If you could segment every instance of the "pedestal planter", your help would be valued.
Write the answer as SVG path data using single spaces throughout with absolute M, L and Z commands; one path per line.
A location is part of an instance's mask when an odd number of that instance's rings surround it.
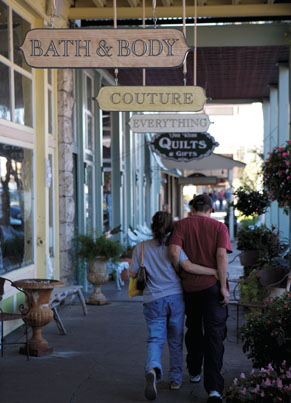
M 105 284 L 108 280 L 108 276 L 106 268 L 106 260 L 103 258 L 96 258 L 95 262 L 89 262 L 89 272 L 87 276 L 88 281 L 92 284 L 94 288 L 94 292 L 91 294 L 86 302 L 87 304 L 98 305 L 104 305 L 108 303 L 108 301 L 104 295 L 101 290 L 101 285 Z
M 49 354 L 53 351 L 53 347 L 49 346 L 48 342 L 42 337 L 42 327 L 48 324 L 53 318 L 53 313 L 49 306 L 49 303 L 52 290 L 56 287 L 62 287 L 64 283 L 56 280 L 42 279 L 26 279 L 22 280 L 14 281 L 14 285 L 22 289 L 27 293 L 26 302 L 30 307 L 29 313 L 27 315 L 27 323 L 32 327 L 32 336 L 28 342 L 29 351 L 29 355 L 34 356 L 41 356 Z M 26 354 L 26 347 L 20 348 L 20 353 Z

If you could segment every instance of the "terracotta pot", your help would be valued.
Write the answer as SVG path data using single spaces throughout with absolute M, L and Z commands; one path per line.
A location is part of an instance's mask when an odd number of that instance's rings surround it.
M 101 258 L 96 258 L 95 262 L 89 262 L 89 272 L 87 276 L 88 281 L 94 286 L 94 290 L 92 294 L 91 294 L 86 302 L 87 304 L 98 305 L 103 305 L 108 303 L 108 301 L 104 295 L 101 290 L 101 285 L 105 284 L 108 280 L 108 276 L 106 268 L 106 259 L 99 257 Z
M 48 324 L 53 318 L 53 312 L 49 307 L 50 298 L 53 288 L 65 286 L 63 282 L 55 280 L 43 279 L 26 279 L 13 282 L 17 287 L 23 289 L 26 294 L 26 303 L 30 308 L 26 318 L 27 323 L 32 327 L 32 336 L 28 342 L 29 355 L 34 356 L 40 356 L 48 354 L 53 351 L 53 347 L 49 346 L 48 342 L 42 337 L 42 327 Z M 26 347 L 20 348 L 20 353 L 26 354 Z
M 261 256 L 261 251 L 257 250 L 246 250 L 239 254 L 240 262 L 242 266 L 252 266 L 257 264 L 259 259 Z

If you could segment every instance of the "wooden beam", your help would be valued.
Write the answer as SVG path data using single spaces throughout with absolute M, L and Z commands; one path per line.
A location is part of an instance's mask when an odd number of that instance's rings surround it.
M 259 17 L 286 16 L 290 17 L 290 4 L 281 3 L 281 4 L 273 3 L 275 4 L 237 5 L 228 5 L 210 6 L 208 5 L 197 7 L 197 17 L 203 17 L 254 17 L 261 16 Z M 97 8 L 89 7 L 76 7 L 70 9 L 68 16 L 69 19 L 112 19 L 113 11 L 112 7 Z M 157 18 L 161 18 L 182 17 L 182 6 L 172 6 L 170 7 L 156 7 L 156 14 Z M 133 19 L 140 18 L 141 14 L 141 10 L 137 7 L 118 7 L 118 11 L 117 14 L 119 19 Z M 186 6 L 186 16 L 190 17 L 194 15 L 194 6 Z M 147 6 L 145 10 L 146 18 L 152 18 L 152 7 Z

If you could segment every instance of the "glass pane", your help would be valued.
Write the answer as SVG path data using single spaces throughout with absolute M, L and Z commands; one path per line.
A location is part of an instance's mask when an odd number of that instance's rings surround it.
M 48 132 L 51 134 L 53 134 L 53 106 L 52 91 L 50 90 L 48 90 Z
M 10 84 L 9 75 L 9 68 L 2 63 L 0 63 L 0 83 L 1 81 L 0 90 L 0 118 L 8 120 L 11 120 L 12 116 L 11 115 L 11 104 L 10 87 L 9 82 Z
M 52 69 L 48 69 L 48 84 L 51 85 L 52 85 Z
M 1 1 L 0 2 L 0 21 L 1 31 L 0 50 L 0 54 L 7 58 L 9 58 L 9 36 L 8 32 L 9 10 L 7 5 Z
M 32 127 L 32 81 L 26 77 L 15 71 L 15 122 L 27 126 Z
M 49 189 L 49 254 L 51 258 L 55 255 L 54 251 L 55 247 L 54 236 L 54 199 L 53 172 L 53 157 L 50 153 L 49 156 L 49 161 L 50 173 L 51 179 Z
M 91 165 L 87 165 L 85 170 L 86 174 L 85 183 L 85 211 L 86 225 L 86 229 L 87 233 L 92 233 L 94 232 L 93 223 L 93 170 Z
M 90 111 L 92 111 L 92 81 L 90 77 L 86 76 L 86 81 L 87 97 L 87 109 Z
M 13 35 L 14 57 L 14 63 L 22 67 L 27 71 L 31 71 L 31 67 L 27 65 L 25 61 L 22 53 L 18 48 L 24 42 L 25 36 L 27 32 L 31 27 L 29 23 L 16 13 L 13 11 Z
M 0 143 L 0 229 L 1 248 L 0 249 L 0 273 L 4 273 L 33 263 L 33 203 L 32 190 L 33 186 L 32 167 L 32 151 L 22 148 L 8 145 Z
M 103 225 L 104 231 L 107 231 L 112 228 L 112 209 L 111 188 L 111 172 L 104 172 L 104 178 L 103 199 Z
M 91 116 L 87 115 L 87 143 L 86 141 L 88 150 L 93 150 L 93 121 Z

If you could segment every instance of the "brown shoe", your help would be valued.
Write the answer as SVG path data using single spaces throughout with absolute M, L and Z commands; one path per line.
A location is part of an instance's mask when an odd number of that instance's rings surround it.
M 181 389 L 182 385 L 182 383 L 178 383 L 180 384 L 174 382 L 173 380 L 171 383 L 170 381 L 169 388 L 172 390 L 177 390 Z

